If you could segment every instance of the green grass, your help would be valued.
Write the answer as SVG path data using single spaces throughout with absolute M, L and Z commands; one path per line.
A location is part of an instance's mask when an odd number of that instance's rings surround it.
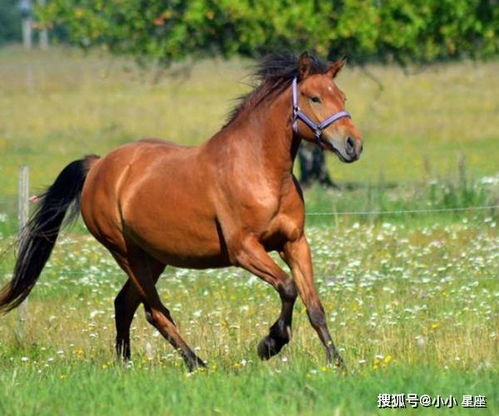
M 0 318 L 0 415 L 124 414 L 323 415 L 441 414 L 499 414 L 497 392 L 498 376 L 498 210 L 479 211 L 437 212 L 396 214 L 307 216 L 307 231 L 312 247 L 317 283 L 331 331 L 348 364 L 348 376 L 324 367 L 323 351 L 300 302 L 296 305 L 293 340 L 278 357 L 263 363 L 257 359 L 256 346 L 278 315 L 279 301 L 273 289 L 239 269 L 196 271 L 167 268 L 157 287 L 189 343 L 208 361 L 208 371 L 188 375 L 179 357 L 147 323 L 139 310 L 132 331 L 133 368 L 114 365 L 114 339 L 113 300 L 125 278 L 108 253 L 87 235 L 81 223 L 62 236 L 29 301 L 29 319 L 19 328 L 17 311 Z M 129 62 L 94 53 L 86 56 L 75 50 L 53 49 L 47 53 L 5 47 L 0 55 L 0 285 L 10 279 L 15 255 L 12 248 L 17 228 L 15 197 L 18 167 L 26 162 L 31 168 L 32 193 L 51 183 L 66 163 L 87 153 L 104 154 L 118 145 L 145 136 L 158 136 L 189 144 L 199 143 L 218 130 L 236 97 L 249 89 L 243 83 L 250 61 L 205 61 L 190 67 L 180 63 L 157 83 L 151 83 L 154 73 L 137 69 Z M 362 70 L 347 68 L 338 82 L 349 98 L 348 107 L 365 137 L 365 153 L 359 163 L 345 165 L 328 156 L 329 168 L 342 189 L 328 192 L 318 187 L 305 191 L 308 212 L 429 210 L 499 204 L 498 160 L 499 148 L 497 61 L 481 64 L 465 63 L 429 67 L 408 77 L 397 67 L 368 67 L 384 86 L 383 92 Z M 488 396 L 488 409 L 455 409 L 377 410 L 377 396 L 382 393 L 414 393 L 457 397 L 459 404 L 463 394 Z
M 33 371 L 30 365 L 24 365 L 14 374 L 0 374 L 2 389 L 0 393 L 0 411 L 11 416 L 32 414 L 41 415 L 135 415 L 139 414 L 184 415 L 346 415 L 413 414 L 418 414 L 489 415 L 497 411 L 497 407 L 492 404 L 489 409 L 466 409 L 461 407 L 462 393 L 487 395 L 490 400 L 494 395 L 497 380 L 490 370 L 475 370 L 464 374 L 454 370 L 442 371 L 422 365 L 414 370 L 398 366 L 378 372 L 364 372 L 348 376 L 337 375 L 328 370 L 311 371 L 307 362 L 281 365 L 250 364 L 245 369 L 218 369 L 189 376 L 174 369 L 147 365 L 132 369 L 125 369 L 115 366 L 103 369 L 98 364 L 74 365 L 56 365 L 40 373 Z M 420 407 L 416 410 L 377 410 L 378 393 L 391 393 L 410 392 L 414 393 L 456 397 L 460 407 L 436 409 Z M 36 401 L 25 401 L 28 396 L 36 397 Z
M 308 323 L 303 305 L 299 302 L 295 309 L 293 340 L 280 355 L 268 362 L 260 363 L 255 347 L 279 313 L 278 297 L 270 287 L 239 269 L 195 271 L 167 268 L 158 285 L 162 297 L 189 343 L 208 363 L 208 372 L 188 376 L 180 358 L 146 322 L 140 310 L 132 330 L 133 369 L 128 370 L 114 364 L 113 299 L 124 281 L 124 276 L 104 249 L 89 237 L 73 234 L 61 240 L 30 299 L 28 321 L 23 329 L 19 329 L 16 311 L 8 315 L 0 323 L 0 396 L 6 414 L 46 414 L 134 414 L 145 408 L 146 415 L 154 409 L 161 414 L 283 414 L 318 414 L 377 415 L 377 395 L 383 393 L 453 395 L 461 401 L 463 393 L 488 396 L 489 408 L 478 414 L 498 414 L 496 385 L 499 380 L 497 346 L 499 321 L 497 312 L 499 263 L 497 224 L 489 217 L 484 223 L 464 221 L 414 228 L 410 225 L 385 222 L 380 225 L 339 223 L 332 227 L 309 227 L 308 234 L 312 245 L 317 284 L 333 335 L 348 364 L 349 374 L 345 376 L 325 367 L 323 352 L 318 339 Z M 12 267 L 13 256 L 8 255 L 1 264 L 0 275 L 7 277 Z M 457 414 L 476 414 L 471 410 L 460 407 L 452 411 Z

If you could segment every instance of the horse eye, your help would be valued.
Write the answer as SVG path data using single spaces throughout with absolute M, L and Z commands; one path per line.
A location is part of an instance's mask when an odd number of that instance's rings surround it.
M 312 102 L 316 103 L 320 103 L 321 101 L 319 97 L 315 96 L 314 96 L 310 98 Z

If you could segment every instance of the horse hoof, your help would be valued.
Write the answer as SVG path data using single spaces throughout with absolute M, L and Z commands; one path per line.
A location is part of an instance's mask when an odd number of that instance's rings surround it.
M 263 360 L 267 360 L 271 358 L 275 353 L 275 342 L 272 338 L 266 337 L 258 344 L 257 351 L 259 357 Z
M 195 372 L 196 370 L 203 369 L 207 367 L 203 360 L 202 361 L 199 357 L 195 357 L 192 361 L 186 361 L 186 363 L 188 370 L 189 373 Z
M 347 367 L 344 361 L 341 356 L 336 356 L 333 360 L 329 362 L 330 366 L 335 369 L 342 372 L 343 373 L 347 373 Z
M 285 343 L 278 343 L 276 339 L 266 336 L 259 344 L 257 350 L 259 357 L 263 360 L 267 360 L 279 353 Z

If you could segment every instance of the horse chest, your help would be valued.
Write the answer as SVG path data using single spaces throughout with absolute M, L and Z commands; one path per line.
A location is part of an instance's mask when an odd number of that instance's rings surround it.
M 276 234 L 292 238 L 303 226 L 304 211 L 302 199 L 296 189 L 296 185 L 291 176 L 287 181 L 275 183 L 267 180 L 262 180 L 247 187 L 245 191 L 239 199 L 236 205 L 240 215 L 236 216 L 242 220 L 243 226 L 252 232 L 265 238 L 272 236 Z
M 284 241 L 295 240 L 301 233 L 303 229 L 303 213 L 300 209 L 300 205 L 291 203 L 290 198 L 280 198 L 275 195 L 269 195 L 265 198 L 260 198 L 258 204 L 243 218 L 244 224 L 248 231 L 259 236 L 261 241 L 273 249 Z

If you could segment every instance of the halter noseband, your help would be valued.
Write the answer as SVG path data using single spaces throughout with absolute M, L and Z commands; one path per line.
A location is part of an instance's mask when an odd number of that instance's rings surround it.
M 320 142 L 322 135 L 323 131 L 329 126 L 336 121 L 342 118 L 346 117 L 351 118 L 351 114 L 348 112 L 343 110 L 335 113 L 323 121 L 319 123 L 312 121 L 300 108 L 298 104 L 298 95 L 297 78 L 295 77 L 292 82 L 292 95 L 293 117 L 292 124 L 294 133 L 297 133 L 297 123 L 298 119 L 302 121 L 314 132 L 317 142 Z

